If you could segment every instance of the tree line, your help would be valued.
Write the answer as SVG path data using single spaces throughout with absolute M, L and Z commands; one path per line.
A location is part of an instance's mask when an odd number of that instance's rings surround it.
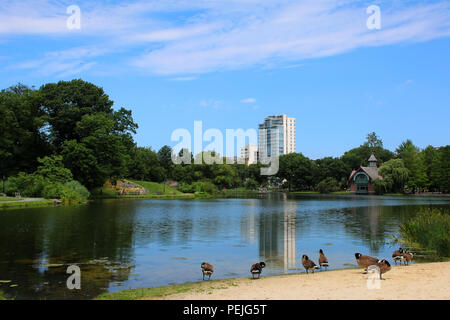
M 26 195 L 54 197 L 87 197 L 90 191 L 102 187 L 105 181 L 125 178 L 158 182 L 173 180 L 178 182 L 180 191 L 187 192 L 199 191 L 213 193 L 225 188 L 241 188 L 253 189 L 275 185 L 290 191 L 316 191 L 326 192 L 346 189 L 351 171 L 366 163 L 372 152 L 382 164 L 380 171 L 386 178 L 375 183 L 378 193 L 409 190 L 415 191 L 424 189 L 445 192 L 449 191 L 449 145 L 438 149 L 431 146 L 421 150 L 409 140 L 405 141 L 393 152 L 383 148 L 382 140 L 374 133 L 368 134 L 363 144 L 346 152 L 340 157 L 329 157 L 313 160 L 297 152 L 279 157 L 279 170 L 276 176 L 269 177 L 260 175 L 261 164 L 174 164 L 172 160 L 173 150 L 167 145 L 158 150 L 138 146 L 132 137 L 139 125 L 133 119 L 131 110 L 122 107 L 115 111 L 112 101 L 102 88 L 80 79 L 46 84 L 37 89 L 20 84 L 0 91 L 0 174 L 6 182 L 7 191 L 17 190 Z M 190 150 L 181 150 L 177 156 L 182 157 Z M 189 157 L 204 157 L 204 153 L 193 155 L 189 153 Z

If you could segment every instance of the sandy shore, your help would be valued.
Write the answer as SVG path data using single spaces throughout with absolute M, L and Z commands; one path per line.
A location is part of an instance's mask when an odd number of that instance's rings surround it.
M 166 296 L 162 299 L 198 300 L 209 299 L 227 300 L 268 299 L 290 300 L 295 299 L 370 299 L 376 300 L 383 299 L 387 300 L 396 299 L 443 299 L 450 300 L 450 262 L 414 264 L 407 266 L 393 266 L 389 272 L 383 275 L 384 280 L 372 282 L 372 289 L 368 289 L 368 275 L 362 273 L 363 269 L 351 269 L 327 271 L 320 271 L 306 275 L 305 273 L 267 277 L 262 276 L 260 280 L 253 280 L 246 278 L 230 279 L 210 282 L 204 281 L 199 290 L 192 290 L 188 292 Z M 375 288 L 379 283 L 380 289 Z

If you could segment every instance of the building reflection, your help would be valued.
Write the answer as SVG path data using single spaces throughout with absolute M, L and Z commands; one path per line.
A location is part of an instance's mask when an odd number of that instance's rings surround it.
M 259 227 L 259 254 L 261 258 L 275 268 L 283 269 L 286 274 L 289 269 L 296 268 L 296 217 L 297 203 L 294 201 L 289 201 L 284 198 L 282 212 L 278 211 L 265 213 L 260 216 Z

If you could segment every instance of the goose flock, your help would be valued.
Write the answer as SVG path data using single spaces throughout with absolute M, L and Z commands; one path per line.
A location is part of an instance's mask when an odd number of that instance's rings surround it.
M 377 258 L 361 254 L 362 253 L 355 253 L 356 261 L 359 267 L 364 268 L 365 274 L 370 269 L 374 268 L 379 271 L 380 279 L 382 279 L 382 274 L 388 272 L 391 268 L 390 263 L 385 259 L 380 260 Z M 319 250 L 318 266 L 305 254 L 302 255 L 302 264 L 305 269 L 307 275 L 310 270 L 313 274 L 315 270 L 323 268 L 327 269 L 329 266 L 329 262 L 322 249 Z M 409 265 L 409 262 L 414 258 L 414 254 L 402 248 L 400 248 L 392 253 L 392 258 L 395 264 L 399 261 L 404 263 L 404 265 Z M 259 280 L 263 268 L 267 265 L 262 261 L 251 265 L 250 272 L 254 280 L 256 275 Z M 201 265 L 201 269 L 204 281 L 206 275 L 210 279 L 212 274 L 214 271 L 214 267 L 210 264 L 204 261 Z

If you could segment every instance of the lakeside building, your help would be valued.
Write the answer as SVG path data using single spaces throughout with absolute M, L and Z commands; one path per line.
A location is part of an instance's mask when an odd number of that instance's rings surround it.
M 368 167 L 361 166 L 358 170 L 353 170 L 350 176 L 348 181 L 350 185 L 350 192 L 358 194 L 373 194 L 374 190 L 372 184 L 373 180 L 378 179 L 382 179 L 378 172 L 377 161 L 376 157 L 372 154 L 368 160 Z
M 257 146 L 252 144 L 248 144 L 247 146 L 241 148 L 240 155 L 240 157 L 241 161 L 245 161 L 245 164 L 249 165 L 252 164 L 256 164 L 258 159 L 258 148 Z
M 281 115 L 265 117 L 263 124 L 259 124 L 258 131 L 258 148 L 259 160 L 264 163 L 270 162 L 270 158 L 296 152 L 295 151 L 295 118 L 287 117 L 285 113 Z

